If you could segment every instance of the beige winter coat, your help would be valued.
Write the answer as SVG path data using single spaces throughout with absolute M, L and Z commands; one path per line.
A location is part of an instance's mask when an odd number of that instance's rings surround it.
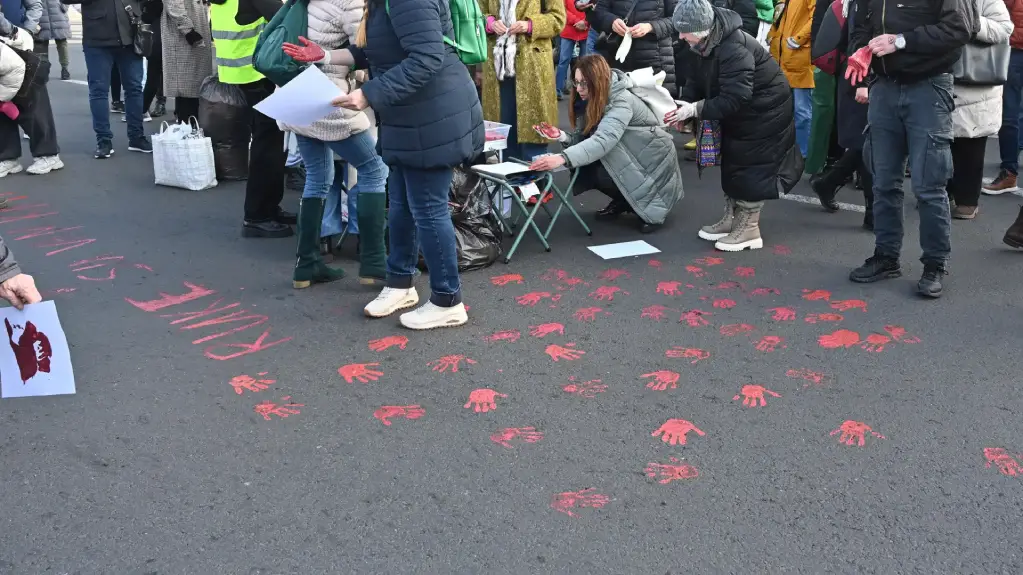
M 22 85 L 26 68 L 24 62 L 20 56 L 5 43 L 0 42 L 0 102 L 8 102 L 12 100 L 20 89 Z M 27 32 L 21 31 L 26 36 L 28 36 Z
M 953 136 L 957 138 L 974 138 L 992 136 L 1000 130 L 1002 117 L 1002 86 L 973 86 L 954 84 Z M 975 38 L 980 42 L 991 44 L 1007 44 L 1013 28 L 1007 8 L 1003 0 L 973 0 L 980 17 L 980 28 Z
M 308 6 L 308 39 L 328 51 L 339 48 L 346 42 L 353 42 L 358 30 L 362 17 L 364 4 L 364 0 L 310 0 Z M 339 108 L 328 116 L 308 126 L 294 126 L 279 122 L 279 126 L 282 130 L 325 141 L 340 141 L 350 136 L 367 130 L 375 124 L 371 108 L 358 112 Z M 362 78 L 357 80 L 348 67 L 335 65 L 322 65 L 319 69 L 346 94 L 360 87 Z

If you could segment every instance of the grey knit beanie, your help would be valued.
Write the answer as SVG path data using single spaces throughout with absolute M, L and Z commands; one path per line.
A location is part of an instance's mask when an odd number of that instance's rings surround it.
M 672 18 L 673 25 L 678 33 L 696 33 L 710 30 L 714 20 L 714 12 L 710 3 L 706 0 L 678 0 L 676 4 Z

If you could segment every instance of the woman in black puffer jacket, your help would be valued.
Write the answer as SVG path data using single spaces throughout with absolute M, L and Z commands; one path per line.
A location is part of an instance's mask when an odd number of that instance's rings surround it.
M 607 42 L 598 42 L 597 49 L 608 61 L 612 68 L 628 71 L 649 67 L 653 68 L 655 73 L 662 71 L 667 75 L 662 86 L 675 94 L 675 67 L 673 49 L 673 42 L 676 36 L 670 20 L 677 0 L 599 0 L 588 20 L 594 29 L 605 34 Z M 624 62 L 615 61 L 615 55 L 626 32 L 632 34 L 632 45 Z

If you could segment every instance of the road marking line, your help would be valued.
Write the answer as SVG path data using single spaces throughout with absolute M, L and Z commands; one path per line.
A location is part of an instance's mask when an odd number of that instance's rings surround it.
M 83 80 L 70 79 L 68 80 L 63 80 L 63 82 L 75 84 L 79 85 L 88 86 L 88 82 Z
M 781 195 L 780 198 L 792 201 L 820 206 L 822 205 L 818 198 L 795 194 L 791 194 Z M 837 202 L 840 209 L 850 211 L 861 213 L 865 213 L 865 207 L 860 205 L 841 202 Z

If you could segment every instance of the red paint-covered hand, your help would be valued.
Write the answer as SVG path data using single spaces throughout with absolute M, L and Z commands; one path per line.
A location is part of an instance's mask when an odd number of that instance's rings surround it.
M 328 63 L 324 60 L 328 57 L 324 49 L 303 36 L 299 36 L 299 41 L 302 45 L 298 45 L 286 42 L 282 46 L 283 51 L 290 57 L 299 62 L 312 63 Z
M 870 67 L 873 54 L 869 47 L 863 47 L 858 50 L 851 56 L 847 59 L 847 69 L 844 77 L 854 85 L 861 83 L 869 72 Z

